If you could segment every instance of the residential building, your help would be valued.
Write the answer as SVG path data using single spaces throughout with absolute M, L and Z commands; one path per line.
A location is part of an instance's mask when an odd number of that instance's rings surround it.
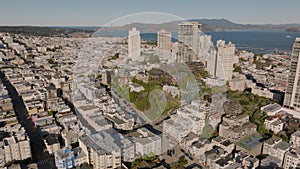
M 84 136 L 79 139 L 79 146 L 82 150 L 88 157 L 88 163 L 93 166 L 94 169 L 105 169 L 116 168 L 121 166 L 121 149 L 118 145 L 113 142 L 112 143 L 110 138 L 109 140 L 103 138 L 101 135 L 97 134 L 89 136 Z
M 3 146 L 1 150 L 0 151 L 4 152 L 4 158 L 2 158 L 2 160 L 4 159 L 6 163 L 9 162 L 17 160 L 24 160 L 28 158 L 31 158 L 31 152 L 30 141 L 28 137 L 25 132 L 24 128 L 20 128 L 20 130 L 16 133 L 14 133 L 11 137 L 7 137 L 3 139 Z
M 188 134 L 192 132 L 196 134 L 196 135 L 200 135 L 205 125 L 205 119 L 206 111 L 200 108 L 200 104 L 195 102 L 196 103 L 189 104 L 183 107 L 178 109 L 176 113 L 171 116 L 170 119 L 166 120 L 163 121 L 163 131 L 178 142 L 179 143 L 181 143 Z
M 244 91 L 246 88 L 246 84 L 245 79 L 239 78 L 236 78 L 229 80 L 229 86 L 231 90 L 236 91 Z
M 192 144 L 189 148 L 188 150 L 193 156 L 194 157 L 199 160 L 200 160 L 201 163 L 204 163 L 205 162 L 205 158 L 202 156 L 206 153 L 204 152 L 211 150 L 213 148 L 213 144 L 211 144 L 208 140 L 204 139 L 206 140 L 200 140 L 193 143 Z
M 292 133 L 290 139 L 290 143 L 293 148 L 299 148 L 300 146 L 300 132 L 298 129 L 296 132 Z
M 140 31 L 139 31 L 135 28 L 131 28 L 133 29 L 129 31 L 128 42 L 128 56 L 134 61 L 141 61 L 141 57 L 140 59 L 141 54 L 141 50 L 140 43 L 141 42 Z
M 273 136 L 273 137 L 267 140 L 263 143 L 263 154 L 268 154 L 279 160 L 274 160 L 277 161 L 282 161 L 276 164 L 279 166 L 282 166 L 285 154 L 290 148 L 290 144 L 283 141 L 279 138 L 275 136 Z
M 162 152 L 162 141 L 161 137 L 153 133 L 146 128 L 141 128 L 134 132 L 130 133 L 130 136 L 132 136 L 136 142 L 136 143 L 135 147 L 137 156 L 141 156 L 145 155 L 147 156 L 156 155 L 160 155 Z
M 172 38 L 171 32 L 166 31 L 166 30 L 163 29 L 157 32 L 157 43 L 158 53 L 159 57 L 163 60 L 168 60 L 170 57 L 171 56 L 172 44 L 171 38 Z
M 293 169 L 300 168 L 300 149 L 298 148 L 294 149 L 292 149 L 285 154 L 283 166 L 284 169 L 291 169 L 291 168 Z
M 285 94 L 284 101 L 283 105 L 286 107 L 291 108 L 296 110 L 300 110 L 300 95 L 299 90 L 300 92 L 300 86 L 298 82 L 299 80 L 300 72 L 299 68 L 300 60 L 299 54 L 300 56 L 300 38 L 296 38 L 296 39 L 293 45 L 291 61 L 290 66 L 290 70 L 289 75 L 288 82 Z
M 184 62 L 190 62 L 195 61 L 198 55 L 198 45 L 199 33 L 201 30 L 201 24 L 200 24 L 197 22 L 183 22 L 179 24 L 178 25 L 178 56 L 177 61 L 181 63 Z
M 254 157 L 260 154 L 262 149 L 262 137 L 257 133 L 253 133 L 255 134 L 250 135 L 246 137 L 245 137 L 238 142 L 236 144 L 236 150 L 240 150 L 246 153 L 247 154 L 254 156 Z
M 241 106 L 238 102 L 232 101 L 228 101 L 224 103 L 225 117 L 224 115 L 223 120 L 219 127 L 219 136 L 227 138 L 231 141 L 237 141 L 256 132 L 256 125 L 252 123 L 250 123 L 249 119 L 249 115 L 245 114 L 242 114 Z
M 58 135 L 56 134 L 50 134 L 44 137 L 44 143 L 48 152 L 52 155 L 53 154 L 58 150 L 60 149 L 60 144 L 58 139 Z
M 219 137 L 213 138 L 211 143 L 213 146 L 217 146 L 223 149 L 227 152 L 232 152 L 235 148 L 235 144 L 229 140 L 223 137 L 217 136 Z
M 57 168 L 72 169 L 70 168 L 76 167 L 76 164 L 74 152 L 66 148 L 58 150 L 54 153 L 55 160 L 55 164 Z
M 232 78 L 233 70 L 234 70 L 233 66 L 235 62 L 235 56 L 236 58 L 235 51 L 235 45 L 230 42 L 227 44 L 225 44 L 225 41 L 220 40 L 218 41 L 217 42 L 217 54 L 216 69 L 215 76 L 221 79 L 227 80 L 231 80 Z
M 264 124 L 266 128 L 267 129 L 271 131 L 275 134 L 276 134 L 283 130 L 284 122 L 282 122 L 279 118 L 272 116 L 268 116 L 270 117 L 266 118 Z

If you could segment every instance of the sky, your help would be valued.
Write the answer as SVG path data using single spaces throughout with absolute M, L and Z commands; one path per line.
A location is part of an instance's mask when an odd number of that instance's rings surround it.
M 224 18 L 237 23 L 248 24 L 275 24 L 300 23 L 300 16 L 299 12 L 300 0 L 2 0 L 0 3 L 0 25 L 21 25 L 44 26 L 100 26 L 108 24 L 121 24 L 134 21 L 145 22 L 161 22 L 175 20 L 179 18 L 192 19 L 204 18 L 211 19 L 217 19 Z

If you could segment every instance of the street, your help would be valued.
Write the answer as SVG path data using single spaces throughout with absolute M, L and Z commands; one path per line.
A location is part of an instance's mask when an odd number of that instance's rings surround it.
M 13 107 L 19 122 L 25 129 L 30 139 L 31 147 L 32 158 L 33 162 L 37 163 L 39 169 L 44 169 L 55 168 L 54 162 L 54 158 L 47 153 L 47 152 L 43 150 L 45 149 L 43 141 L 38 132 L 34 126 L 29 116 L 23 101 L 21 97 L 20 97 L 15 89 L 11 83 L 4 77 L 2 73 L 1 74 L 1 79 L 3 83 L 6 87 L 8 91 L 13 103 Z M 45 159 L 47 159 L 47 162 L 44 162 Z

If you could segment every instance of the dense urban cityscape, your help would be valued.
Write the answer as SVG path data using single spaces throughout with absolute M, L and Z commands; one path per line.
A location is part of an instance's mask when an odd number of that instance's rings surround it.
M 204 30 L 219 29 L 216 25 L 193 19 L 161 23 L 156 25 L 128 22 L 122 26 L 110 24 L 102 27 L 28 27 L 0 26 L 0 168 L 11 169 L 69 169 L 73 168 L 84 169 L 142 169 L 146 168 L 163 169 L 195 169 L 199 168 L 210 169 L 295 169 L 300 167 L 300 37 L 282 37 L 294 40 L 289 52 L 277 48 L 270 52 L 255 52 L 263 51 L 263 47 L 252 50 L 246 50 L 233 42 L 222 39 L 216 39 Z M 143 38 L 151 30 L 155 40 Z M 286 31 L 297 31 L 296 27 L 290 27 Z

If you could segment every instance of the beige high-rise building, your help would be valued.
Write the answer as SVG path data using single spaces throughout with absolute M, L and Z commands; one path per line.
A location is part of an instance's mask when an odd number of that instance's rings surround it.
M 286 107 L 300 111 L 300 82 L 299 84 L 300 77 L 299 79 L 300 73 L 300 63 L 300 56 L 299 58 L 300 52 L 300 38 L 296 38 L 296 39 L 293 45 L 291 60 L 290 66 L 290 70 L 287 87 L 285 94 L 284 103 L 282 104 Z
M 171 55 L 172 45 L 171 39 L 172 37 L 171 32 L 166 31 L 166 30 L 163 29 L 158 32 L 157 33 L 157 43 L 158 53 L 159 57 L 163 60 L 167 60 Z
M 139 31 L 135 28 L 131 28 L 133 29 L 129 31 L 128 42 L 128 53 L 129 57 L 131 57 L 133 61 L 139 61 L 140 59 L 140 55 L 141 49 L 140 44 L 141 42 L 140 31 Z
M 232 79 L 233 69 L 234 69 L 233 66 L 236 60 L 235 57 L 236 57 L 235 52 L 235 45 L 230 42 L 227 44 L 225 44 L 225 41 L 220 40 L 218 41 L 217 42 L 217 52 L 216 63 L 215 72 L 215 76 L 221 79 L 227 80 L 231 80 Z
M 199 33 L 201 30 L 201 24 L 200 24 L 197 22 L 183 22 L 178 25 L 178 56 L 177 61 L 181 63 L 184 62 L 189 62 L 193 61 L 197 58 L 198 54 L 198 45 Z

